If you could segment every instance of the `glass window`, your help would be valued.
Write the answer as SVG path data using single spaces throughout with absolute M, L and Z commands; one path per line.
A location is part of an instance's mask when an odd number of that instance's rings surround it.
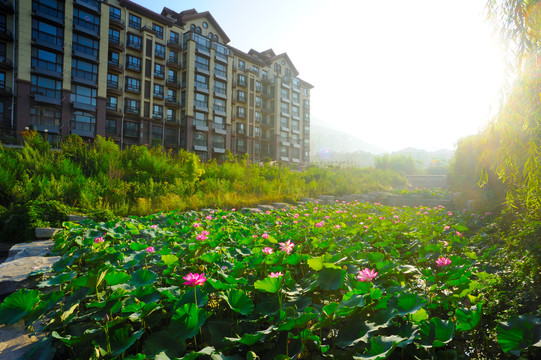
M 262 79 L 267 80 L 268 78 L 268 72 L 266 70 L 262 70 Z
M 118 104 L 118 97 L 110 96 L 108 96 L 107 99 L 106 107 L 110 109 L 117 110 Z
M 32 48 L 31 66 L 34 68 L 39 68 L 44 69 L 55 72 L 62 73 L 62 66 L 63 62 L 62 55 L 53 52 L 33 47 Z
M 127 77 L 126 78 L 126 90 L 130 91 L 139 92 L 140 92 L 140 80 L 138 79 Z
M 255 105 L 258 107 L 262 106 L 261 105 L 261 97 L 257 96 L 255 98 Z
M 119 21 L 121 20 L 121 11 L 120 9 L 113 6 L 110 6 L 110 18 Z
M 125 135 L 135 137 L 139 137 L 139 123 L 137 123 L 126 121 L 124 124 L 124 129 Z
M 213 107 L 215 111 L 226 112 L 226 101 L 222 99 L 220 99 L 214 98 L 214 102 Z
M 203 108 L 208 108 L 208 96 L 204 94 L 196 93 L 195 92 L 194 101 L 195 106 Z
M 94 82 L 97 82 L 97 78 L 98 66 L 95 64 L 81 60 L 77 59 L 72 59 L 72 76 Z
M 118 86 L 118 75 L 108 73 L 107 76 L 107 85 L 108 87 L 117 88 Z
M 95 58 L 98 58 L 99 41 L 79 34 L 73 33 L 73 39 L 72 48 L 73 50 Z
M 224 130 L 226 129 L 225 120 L 225 118 L 220 116 L 214 116 L 214 127 L 215 129 Z
M 116 120 L 106 119 L 105 126 L 105 131 L 111 133 L 116 133 L 117 129 L 117 122 Z
M 141 37 L 134 34 L 128 33 L 128 45 L 137 49 L 140 50 L 142 49 L 142 39 Z
M 245 61 L 241 60 L 239 60 L 238 63 L 238 68 L 241 70 L 245 70 Z
M 119 62 L 120 56 L 118 52 L 110 51 L 109 50 L 108 57 L 108 63 L 114 65 L 119 66 Z
M 70 126 L 72 129 L 94 133 L 95 129 L 96 118 L 94 114 L 88 112 L 80 111 L 73 111 Z
M 63 46 L 63 29 L 35 19 L 32 19 L 32 40 L 39 40 L 51 44 L 59 46 Z
M 100 17 L 94 14 L 82 9 L 75 7 L 73 11 L 73 21 L 74 25 L 79 26 L 96 33 L 100 33 L 99 32 Z
M 42 13 L 57 19 L 64 19 L 64 2 L 55 0 L 44 1 L 34 0 L 32 3 L 32 10 L 37 13 Z
M 256 91 L 259 92 L 261 91 L 261 83 L 260 81 L 256 81 L 255 86 L 256 84 Z
M 280 122 L 280 126 L 283 128 L 289 128 L 289 119 L 285 117 L 281 117 Z
M 237 110 L 237 114 L 239 118 L 245 118 L 245 108 L 241 107 L 238 107 Z
M 246 92 L 239 90 L 237 92 L 237 97 L 238 101 L 242 102 L 246 102 Z
M 156 118 L 162 119 L 163 117 L 163 106 L 159 105 L 153 105 L 153 117 Z
M 163 39 L 164 35 L 164 27 L 159 25 L 155 23 L 153 23 L 152 28 L 155 31 L 156 35 L 159 39 Z
M 155 46 L 155 55 L 160 58 L 165 58 L 165 47 L 163 45 L 156 43 Z
M 141 71 L 141 59 L 138 57 L 131 55 L 127 55 L 127 61 L 126 66 L 127 68 L 132 70 Z
M 164 96 L 164 85 L 154 84 L 154 88 L 153 95 L 156 97 L 163 98 Z
M 170 109 L 169 107 L 166 111 L 166 120 L 169 121 L 176 121 L 176 113 L 175 109 Z
M 207 89 L 207 91 L 209 87 L 208 84 L 209 81 L 207 77 L 199 74 L 196 74 L 195 81 L 195 86 L 198 88 L 203 89 Z
M 168 72 L 168 81 L 171 82 L 177 82 L 177 72 L 173 70 L 169 69 Z
M 164 65 L 156 63 L 154 67 L 154 76 L 156 77 L 163 78 L 164 76 L 165 69 Z
M 217 94 L 226 95 L 226 91 L 227 85 L 226 83 L 218 80 L 215 80 L 214 83 L 214 90 Z
M 137 100 L 129 99 L 125 99 L 126 112 L 128 112 L 138 114 L 140 110 L 140 102 Z
M 194 123 L 195 125 L 207 127 L 207 114 L 205 113 L 199 112 L 195 112 L 194 115 L 195 116 Z
M 225 136 L 216 134 L 213 134 L 213 139 L 212 137 L 213 142 L 212 144 L 214 146 L 212 147 L 224 149 L 225 147 Z
M 238 85 L 242 86 L 246 86 L 246 77 L 243 75 L 239 74 L 238 77 Z
M 95 106 L 96 104 L 97 89 L 80 85 L 72 84 L 71 92 L 71 101 L 74 102 Z
M 256 122 L 260 122 L 261 120 L 261 113 L 257 111 L 255 113 L 255 120 Z
M 246 132 L 246 128 L 245 124 L 241 123 L 237 123 L 236 127 L 237 129 L 237 133 L 240 134 L 245 134 Z
M 109 41 L 116 44 L 120 44 L 120 33 L 119 31 L 115 29 L 109 28 Z
M 287 115 L 289 114 L 289 105 L 286 103 L 281 103 L 281 112 Z
M 129 14 L 129 26 L 136 29 L 141 29 L 141 17 L 137 16 L 133 14 Z
M 179 34 L 175 32 L 171 31 L 170 32 L 170 42 L 177 44 L 179 44 Z
M 216 62 L 215 65 L 215 74 L 222 77 L 223 78 L 227 78 L 227 66 Z
M 259 68 L 256 66 L 252 66 L 252 71 L 256 73 L 258 76 L 259 74 Z
M 205 57 L 199 55 L 195 55 L 195 65 L 196 69 L 200 70 L 209 71 L 209 59 Z
M 206 147 L 207 145 L 207 133 L 198 131 L 199 132 L 194 132 L 194 145 L 199 146 Z
M 62 82 L 58 80 L 36 75 L 31 75 L 31 91 L 33 94 L 37 94 L 55 98 L 60 99 L 61 97 L 61 92 Z

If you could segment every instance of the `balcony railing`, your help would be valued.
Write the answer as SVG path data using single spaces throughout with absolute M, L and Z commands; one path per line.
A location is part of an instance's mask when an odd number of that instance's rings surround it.
M 153 96 L 157 98 L 163 99 L 164 97 L 164 93 L 162 92 L 153 92 Z
M 140 85 L 138 84 L 129 84 L 129 82 L 126 86 L 126 91 L 129 91 L 139 93 L 140 91 Z
M 107 87 L 113 89 L 118 89 L 118 82 L 113 81 L 109 80 L 107 82 Z
M 59 127 L 61 122 L 60 119 L 52 116 L 45 116 L 31 115 L 30 118 L 30 124 L 35 125 L 47 126 L 54 127 Z
M 73 19 L 73 23 L 75 27 L 76 30 L 79 30 L 92 35 L 97 36 L 99 35 L 100 26 L 99 25 L 80 18 L 74 17 Z
M 75 3 L 83 6 L 94 11 L 99 12 L 100 10 L 100 1 L 94 0 L 75 0 Z
M 63 21 L 64 17 L 64 11 L 47 5 L 36 1 L 33 1 L 32 6 L 32 10 L 39 16 L 43 16 L 49 19 L 59 22 Z
M 74 51 L 87 56 L 92 56 L 93 60 L 97 60 L 98 54 L 98 49 L 84 45 L 74 42 L 72 47 Z
M 128 62 L 126 65 L 126 69 L 135 71 L 140 72 L 141 70 L 141 65 L 140 63 Z
M 97 74 L 95 73 L 83 70 L 82 69 L 72 68 L 72 75 L 74 79 L 79 79 L 84 81 L 85 82 L 95 84 L 97 83 Z
M 140 107 L 138 106 L 134 106 L 126 105 L 125 108 L 125 112 L 128 113 L 135 114 L 139 114 L 140 112 Z

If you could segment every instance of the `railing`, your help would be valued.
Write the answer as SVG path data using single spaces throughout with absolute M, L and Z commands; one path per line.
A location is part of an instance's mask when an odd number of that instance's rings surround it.
M 134 41 L 129 39 L 128 41 L 128 45 L 127 46 L 131 47 L 137 50 L 142 50 L 142 43 L 139 41 Z
M 214 72 L 217 76 L 221 76 L 223 78 L 227 78 L 227 73 L 225 71 L 217 69 L 215 69 Z
M 32 67 L 60 73 L 61 75 L 62 71 L 62 65 L 49 61 L 41 59 L 33 58 L 32 59 Z
M 140 107 L 136 106 L 132 106 L 126 105 L 125 110 L 125 112 L 135 114 L 139 114 L 140 112 Z
M 70 124 L 71 129 L 79 130 L 81 131 L 90 132 L 94 133 L 95 129 L 95 124 L 91 123 L 73 120 L 72 121 L 71 119 Z
M 33 32 L 32 36 L 33 40 L 40 41 L 49 44 L 61 47 L 63 46 L 63 37 L 57 36 L 55 36 L 41 32 L 33 31 Z
M 163 99 L 164 95 L 164 93 L 162 92 L 153 92 L 153 96 L 159 98 Z
M 84 54 L 92 56 L 93 58 L 97 58 L 98 54 L 98 49 L 95 49 L 91 47 L 77 43 L 74 42 L 73 45 L 73 50 L 76 51 L 80 52 Z
M 154 72 L 154 76 L 162 79 L 164 78 L 164 73 L 162 72 Z
M 140 30 L 141 28 L 141 23 L 137 21 L 135 21 L 131 19 L 129 21 L 129 26 L 133 28 L 138 29 Z
M 31 86 L 31 93 L 35 95 L 42 95 L 51 98 L 61 99 L 61 90 L 57 90 L 44 87 L 36 86 Z
M 80 78 L 86 80 L 96 83 L 97 81 L 97 75 L 98 74 L 87 71 L 75 68 L 72 68 L 72 76 L 76 78 Z
M 203 120 L 195 119 L 194 121 L 194 125 L 197 126 L 207 127 L 207 120 Z M 206 142 L 205 144 L 202 146 L 206 146 Z
M 214 104 L 216 105 L 213 105 L 213 109 L 216 111 L 223 112 L 225 113 L 226 111 L 226 107 L 224 106 L 218 105 Z
M 45 116 L 31 115 L 30 118 L 30 124 L 37 125 L 49 126 L 54 127 L 54 126 L 59 127 L 60 125 L 60 119 L 53 117 L 49 116 Z
M 225 124 L 219 123 L 214 123 L 213 125 L 214 129 L 219 130 L 226 130 L 226 128 Z
M 49 16 L 57 19 L 62 20 L 64 19 L 64 11 L 52 7 L 35 1 L 33 1 L 32 6 L 33 11 L 37 14 L 41 14 Z
M 204 108 L 208 108 L 208 102 L 198 100 L 194 100 L 194 105 L 197 107 Z
M 152 113 L 153 118 L 162 119 L 163 119 L 163 112 L 153 112 L 153 115 Z
M 194 82 L 196 87 L 199 88 L 203 89 L 208 90 L 208 88 L 209 88 L 207 83 L 199 82 L 200 81 L 196 81 Z
M 80 27 L 85 29 L 95 34 L 99 34 L 99 25 L 80 18 L 74 17 L 73 20 L 73 24 Z
M 140 63 L 128 62 L 126 65 L 126 67 L 127 69 L 136 71 L 140 72 L 141 70 L 141 65 Z
M 163 58 L 161 59 L 165 58 L 165 51 L 155 51 L 154 53 L 156 57 Z
M 126 86 L 126 90 L 129 91 L 135 92 L 139 93 L 140 91 L 140 85 L 131 84 L 127 84 Z
M 109 42 L 112 43 L 120 45 L 120 37 L 118 36 L 114 36 L 116 35 L 109 34 L 108 39 L 109 37 Z
M 100 2 L 96 0 L 75 0 L 76 3 L 84 5 L 98 12 L 100 11 Z
M 225 96 L 226 94 L 226 89 L 214 86 L 216 87 L 214 87 L 214 91 L 216 94 L 220 94 Z
M 107 87 L 110 88 L 114 89 L 118 89 L 118 82 L 113 82 L 115 81 L 108 80 L 107 83 Z

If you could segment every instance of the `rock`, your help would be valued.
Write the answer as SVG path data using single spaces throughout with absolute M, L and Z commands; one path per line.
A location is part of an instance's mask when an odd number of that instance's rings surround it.
M 81 223 L 84 221 L 89 220 L 91 219 L 87 216 L 75 215 L 68 215 L 68 221 L 69 221 L 77 223 Z
M 271 205 L 275 208 L 280 209 L 284 208 L 288 208 L 290 206 L 286 203 L 280 203 L 276 202 L 278 203 L 274 203 Z
M 25 354 L 26 353 L 31 350 L 35 343 L 43 338 L 43 333 L 36 333 L 35 335 L 29 336 L 28 332 L 25 329 L 24 321 L 22 320 L 15 324 L 7 326 L 5 325 L 0 325 L 0 359 L 5 360 L 14 360 L 23 359 Z M 35 325 L 34 330 L 38 330 Z
M 270 205 L 258 205 L 257 208 L 262 211 L 270 211 L 274 210 L 274 207 Z
M 14 260 L 18 258 L 32 256 L 44 256 L 48 254 L 51 250 L 55 243 L 51 240 L 43 240 L 41 241 L 36 241 L 29 243 L 22 243 L 13 245 L 9 250 L 8 257 L 5 262 L 8 262 Z
M 306 197 L 303 197 L 299 200 L 302 202 L 308 203 L 312 203 L 315 202 L 315 199 Z
M 56 233 L 62 230 L 63 229 L 57 228 L 36 228 L 35 231 L 35 238 L 38 239 L 49 239 L 53 237 Z
M 244 214 L 251 213 L 256 213 L 261 212 L 261 210 L 257 208 L 243 208 L 239 211 Z
M 19 285 L 28 278 L 29 274 L 35 271 L 48 271 L 52 266 L 56 262 L 60 259 L 60 256 L 47 257 L 39 256 L 30 256 L 28 257 L 22 257 L 0 264 L 0 295 L 9 294 L 16 291 Z

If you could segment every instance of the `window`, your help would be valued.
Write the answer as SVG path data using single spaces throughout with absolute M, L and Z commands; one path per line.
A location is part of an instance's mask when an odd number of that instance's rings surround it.
M 294 159 L 299 159 L 300 155 L 300 149 L 296 148 L 292 148 L 294 149 L 291 149 L 291 157 Z
M 194 145 L 197 146 L 206 147 L 207 145 L 207 133 L 203 132 L 194 132 Z
M 142 48 L 142 39 L 141 37 L 134 34 L 128 33 L 128 46 L 129 46 L 138 50 L 141 50 Z
M 309 96 L 309 90 L 307 88 L 303 88 L 303 92 L 304 96 Z
M 237 123 L 236 126 L 237 130 L 237 134 L 245 134 L 246 132 L 246 128 L 245 124 L 241 123 Z
M 225 130 L 226 128 L 225 122 L 225 118 L 220 116 L 214 116 L 214 128 L 218 130 Z
M 212 142 L 212 146 L 215 148 L 225 149 L 225 136 L 216 134 L 213 134 Z
M 179 60 L 178 53 L 176 51 L 170 50 L 169 49 L 169 53 L 168 62 L 178 64 L 178 58 Z
M 289 105 L 286 103 L 281 103 L 281 113 L 283 113 L 285 115 L 289 115 Z
M 288 158 L 289 156 L 289 148 L 285 146 L 281 146 L 280 149 L 280 156 L 283 157 Z
M 292 84 L 295 89 L 299 89 L 300 87 L 300 80 L 296 78 L 292 78 Z
M 110 28 L 108 37 L 110 42 L 117 44 L 120 44 L 120 33 L 118 30 Z
M 298 117 L 300 116 L 299 107 L 295 106 L 292 106 L 292 116 L 299 118 Z
M 62 55 L 52 52 L 38 48 L 32 47 L 32 51 L 31 64 L 32 68 L 44 69 L 49 71 L 58 73 L 62 73 L 62 66 L 63 60 Z
M 108 63 L 115 66 L 119 66 L 119 62 L 120 56 L 118 52 L 110 51 L 109 50 L 108 57 Z
M 177 120 L 176 117 L 176 113 L 175 109 L 170 109 L 168 108 L 166 112 L 166 120 L 170 122 L 175 122 Z
M 215 98 L 214 100 L 213 109 L 216 111 L 224 113 L 226 112 L 226 101 L 224 100 Z
M 175 32 L 171 31 L 170 34 L 170 42 L 172 43 L 179 44 L 179 34 Z
M 256 66 L 252 66 L 252 71 L 256 73 L 258 76 L 259 74 L 259 68 Z
M 99 41 L 79 34 L 75 33 L 74 32 L 73 37 L 72 49 L 77 53 L 77 52 L 86 57 L 90 56 L 95 59 L 98 57 Z
M 71 92 L 71 101 L 74 102 L 94 106 L 96 106 L 97 89 L 80 85 L 72 84 Z
M 31 93 L 45 96 L 51 98 L 61 99 L 61 92 L 62 82 L 58 80 L 36 75 L 31 75 Z
M 165 69 L 164 65 L 156 63 L 154 67 L 154 76 L 160 78 L 164 78 L 164 75 Z
M 267 80 L 268 78 L 268 72 L 266 70 L 262 70 L 262 79 Z
M 173 70 L 169 69 L 168 72 L 168 77 L 167 81 L 176 83 L 177 81 L 177 72 Z
M 245 140 L 241 139 L 237 139 L 236 142 L 236 151 L 239 152 L 246 152 L 246 144 Z
M 309 109 L 309 100 L 305 100 L 307 99 L 303 100 L 303 106 L 305 109 Z
M 280 125 L 283 129 L 284 128 L 288 129 L 289 127 L 289 119 L 285 117 L 281 117 L 280 121 Z
M 214 83 L 214 92 L 217 94 L 226 95 L 226 90 L 227 84 L 224 82 L 217 80 L 215 80 Z
M 5 83 L 6 74 L 4 72 L 0 72 L 0 89 L 4 89 L 6 88 Z M 0 102 L 0 104 L 3 104 L 3 102 Z M 0 120 L 2 119 L 1 117 Z
M 215 75 L 219 76 L 225 79 L 227 78 L 227 66 L 223 64 L 217 63 L 215 63 L 214 72 L 215 70 Z
M 134 78 L 126 77 L 126 90 L 129 91 L 136 92 L 140 92 L 140 80 Z
M 115 134 L 117 130 L 117 121 L 115 120 L 106 119 L 105 126 L 105 130 L 106 132 Z
M 121 11 L 120 9 L 113 6 L 110 6 L 110 18 L 115 20 L 120 21 L 121 19 Z
M 194 116 L 195 114 L 194 125 L 198 126 L 207 127 L 207 114 L 205 113 L 200 112 L 196 112 L 195 111 Z M 205 145 L 206 147 L 206 144 Z
M 255 127 L 254 128 L 254 136 L 256 137 L 260 137 L 261 132 L 259 127 L 257 126 Z
M 237 110 L 237 115 L 239 118 L 243 118 L 244 120 L 245 116 L 245 108 L 241 107 L 238 107 Z
M 196 49 L 205 52 L 209 52 L 210 50 L 211 45 L 211 41 L 208 39 L 200 35 L 196 34 L 192 34 L 192 39 L 195 41 Z
M 167 92 L 167 100 L 169 101 L 176 102 L 177 96 L 177 91 L 172 89 L 168 89 Z
M 140 110 L 140 102 L 137 100 L 130 99 L 126 99 L 125 102 L 125 111 L 129 113 L 139 114 Z
M 164 85 L 154 84 L 154 89 L 153 93 L 154 97 L 163 98 L 164 96 Z
M 194 99 L 194 103 L 196 107 L 203 108 L 208 108 L 208 96 L 204 94 L 196 93 L 195 94 Z
M 97 83 L 97 79 L 98 65 L 84 61 L 83 60 L 73 59 L 72 62 L 72 75 L 74 78 L 81 79 L 92 82 L 93 83 Z
M 209 59 L 199 55 L 195 55 L 195 66 L 197 70 L 209 71 Z
M 63 21 L 64 15 L 64 2 L 55 0 L 46 1 L 42 1 L 34 0 L 32 3 L 32 10 L 37 13 L 45 14 L 56 19 L 62 19 Z
M 292 134 L 291 137 L 291 141 L 295 144 L 299 144 L 299 135 L 297 134 Z
M 243 75 L 239 74 L 238 77 L 238 85 L 242 86 L 246 86 L 246 77 Z
M 300 102 L 300 98 L 299 93 L 295 92 L 293 92 L 292 95 L 292 99 L 293 103 L 299 104 Z
M 106 105 L 107 109 L 115 110 L 115 112 L 118 108 L 118 98 L 113 96 L 108 96 Z
M 300 122 L 297 120 L 292 120 L 292 130 L 296 131 L 300 131 Z
M 155 56 L 161 58 L 165 58 L 165 48 L 163 45 L 156 43 L 155 46 Z
M 281 98 L 287 100 L 289 100 L 289 90 L 287 89 L 282 88 L 281 91 Z
M 108 73 L 107 76 L 107 86 L 114 89 L 118 88 L 118 75 Z
M 163 106 L 159 105 L 153 105 L 153 111 L 152 115 L 154 118 L 161 119 L 163 118 Z
M 166 128 L 165 131 L 165 140 L 166 144 L 176 144 L 177 142 L 177 132 L 175 129 L 171 128 Z
M 285 75 L 289 77 L 290 75 L 291 77 L 291 72 L 289 68 L 286 68 L 285 71 Z
M 239 60 L 238 63 L 238 68 L 241 70 L 245 70 L 245 61 L 241 60 Z
M 72 130 L 77 130 L 91 133 L 95 133 L 95 128 L 96 118 L 94 114 L 88 112 L 82 111 L 73 111 L 70 126 Z
M 239 90 L 237 92 L 237 100 L 241 102 L 246 102 L 246 92 Z
M 35 19 L 32 19 L 32 40 L 39 41 L 47 44 L 54 45 L 59 47 L 63 47 L 63 29 Z
M 133 14 L 129 14 L 129 26 L 136 29 L 140 30 L 141 28 L 141 19 L 140 17 Z
M 73 11 L 73 23 L 75 26 L 75 30 L 78 27 L 84 28 L 86 30 L 96 34 L 97 36 L 99 33 L 100 25 L 100 18 L 99 16 L 82 9 L 75 7 Z
M 257 96 L 255 98 L 255 104 L 257 107 L 261 107 L 261 97 Z
M 131 55 L 127 55 L 127 59 L 126 68 L 131 70 L 140 71 L 141 71 L 141 59 L 138 57 Z
M 124 133 L 126 136 L 139 137 L 139 123 L 137 123 L 126 121 L 124 124 Z
M 255 121 L 259 123 L 260 121 L 261 123 L 261 113 L 257 111 L 255 113 Z
M 209 81 L 208 78 L 202 75 L 198 74 L 196 74 L 195 79 L 195 84 L 196 88 L 200 89 L 208 90 L 209 87 L 208 82 Z
M 255 86 L 256 86 L 256 90 L 257 92 L 261 92 L 261 83 L 260 81 L 256 81 Z
M 152 29 L 155 31 L 156 35 L 159 39 L 163 39 L 164 37 L 164 27 L 154 23 L 152 25 Z
M 30 123 L 35 124 L 51 126 L 60 126 L 61 120 L 61 113 L 59 109 L 55 109 L 54 107 L 50 107 L 32 106 L 30 109 Z

